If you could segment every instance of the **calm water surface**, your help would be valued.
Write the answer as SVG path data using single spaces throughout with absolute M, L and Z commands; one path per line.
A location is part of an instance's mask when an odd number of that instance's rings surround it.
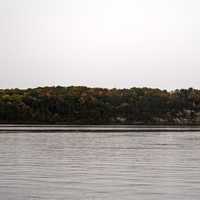
M 108 200 L 200 200 L 200 132 L 124 132 L 119 133 L 115 132 L 111 133 L 79 132 L 74 133 L 60 132 L 48 133 L 14 132 L 6 133 L 2 132 L 0 135 L 0 199 L 3 200 L 64 200 L 99 200 L 97 199 Z

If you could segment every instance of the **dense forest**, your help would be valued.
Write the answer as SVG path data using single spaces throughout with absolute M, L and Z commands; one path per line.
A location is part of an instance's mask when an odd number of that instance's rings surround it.
M 161 89 L 142 88 L 120 89 L 112 89 L 80 87 L 59 87 L 41 87 L 33 89 L 27 89 L 23 90 L 19 89 L 0 89 L 0 123 L 41 123 L 64 124 L 200 124 L 200 90 L 193 89 L 191 88 L 172 91 L 160 90 Z

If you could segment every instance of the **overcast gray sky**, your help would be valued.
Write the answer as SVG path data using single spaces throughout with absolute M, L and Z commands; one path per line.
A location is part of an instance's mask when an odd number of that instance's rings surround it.
M 200 0 L 0 0 L 0 88 L 13 88 L 18 87 L 23 88 L 50 85 L 82 85 L 104 87 L 120 87 L 118 88 L 137 86 L 158 87 L 168 89 L 194 87 L 200 87 Z

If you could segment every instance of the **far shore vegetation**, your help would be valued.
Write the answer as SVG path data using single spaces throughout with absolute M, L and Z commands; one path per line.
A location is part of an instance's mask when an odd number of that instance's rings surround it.
M 59 86 L 55 87 L 42 87 L 31 89 L 0 89 L 0 123 L 16 123 L 33 124 L 37 123 L 52 124 L 81 124 L 89 124 L 93 125 L 100 124 L 148 124 L 163 125 L 167 124 L 178 125 L 200 125 L 200 90 L 191 88 L 187 89 L 179 89 L 172 91 L 148 88 L 138 88 L 134 87 L 130 89 L 117 89 L 91 88 L 80 86 L 63 87 Z

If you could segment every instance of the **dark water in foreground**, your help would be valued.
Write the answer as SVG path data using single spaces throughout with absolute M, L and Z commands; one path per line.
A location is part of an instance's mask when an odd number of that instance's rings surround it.
M 98 199 L 107 200 L 198 200 L 200 199 L 200 132 L 111 132 L 107 133 L 85 132 L 71 132 L 45 133 L 41 132 L 35 133 L 17 132 L 0 132 L 0 199 L 3 200 L 62 200 L 94 200 Z

